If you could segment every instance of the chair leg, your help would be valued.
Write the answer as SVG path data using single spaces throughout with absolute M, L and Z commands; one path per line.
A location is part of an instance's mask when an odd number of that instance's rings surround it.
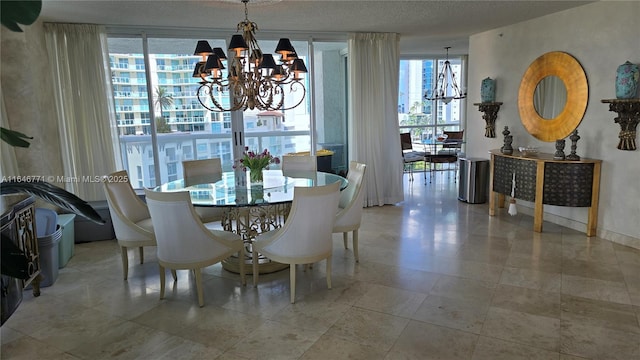
M 348 232 L 343 232 L 343 238 L 344 248 L 347 249 L 348 249 Z
M 175 269 L 171 269 L 172 276 L 174 280 L 174 282 L 177 282 L 177 271 Z
M 237 256 L 239 261 L 240 269 L 241 284 L 246 287 L 245 261 L 244 245 L 243 245 L 238 252 Z
M 296 274 L 296 268 L 295 264 L 290 264 L 290 301 L 292 305 L 295 301 L 295 294 Z
M 194 269 L 195 271 L 196 286 L 198 298 L 198 303 L 200 307 L 203 307 L 204 305 L 202 282 L 202 275 L 201 270 L 199 267 L 198 269 Z
M 359 262 L 358 243 L 358 229 L 356 229 L 353 231 L 352 238 L 352 243 L 354 253 L 355 261 L 358 262 Z
M 331 275 L 332 267 L 332 256 L 329 256 L 326 260 L 326 265 L 327 283 L 328 289 L 331 289 L 332 287 L 332 279 Z
M 159 265 L 160 283 L 160 299 L 164 299 L 165 287 L 165 268 L 161 265 Z M 176 271 L 174 270 L 173 270 L 171 271 Z
M 122 259 L 124 276 L 124 280 L 127 280 L 128 278 L 128 257 L 127 248 L 123 246 L 121 248 L 121 255 Z
M 144 262 L 144 251 L 142 246 L 140 247 L 139 248 L 140 264 L 143 264 Z
M 257 287 L 259 273 L 258 266 L 258 253 L 256 248 L 254 246 L 253 251 L 252 260 L 252 270 L 253 284 L 254 288 Z

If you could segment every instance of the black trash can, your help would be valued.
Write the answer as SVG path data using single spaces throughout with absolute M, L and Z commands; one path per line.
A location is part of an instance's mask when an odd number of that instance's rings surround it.
M 459 158 L 459 189 L 458 200 L 473 204 L 486 203 L 489 186 L 489 178 L 490 162 L 488 159 L 474 158 Z

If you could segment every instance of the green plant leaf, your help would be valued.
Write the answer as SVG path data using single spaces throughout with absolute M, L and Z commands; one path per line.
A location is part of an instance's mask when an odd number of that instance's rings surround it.
M 42 6 L 42 0 L 29 0 L 25 1 L 0 1 L 0 16 L 2 25 L 15 32 L 23 32 L 19 25 L 19 24 L 30 25 L 34 23 L 40 14 Z
M 22 133 L 4 128 L 0 128 L 1 135 L 1 139 L 11 146 L 22 147 L 26 148 L 30 146 L 30 143 L 23 139 L 33 139 L 33 137 L 30 137 Z
M 82 216 L 98 224 L 105 224 L 105 220 L 85 201 L 73 194 L 63 189 L 46 182 L 37 180 L 33 180 L 29 182 L 9 181 L 0 183 L 0 194 L 9 194 L 24 193 L 36 196 L 54 205 Z

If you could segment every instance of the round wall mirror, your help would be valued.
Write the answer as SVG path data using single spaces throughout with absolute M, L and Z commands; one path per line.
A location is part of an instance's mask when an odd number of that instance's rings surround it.
M 556 118 L 562 111 L 566 105 L 567 95 L 566 88 L 562 80 L 556 76 L 547 76 L 540 81 L 536 87 L 533 100 L 536 111 L 540 117 L 547 120 Z
M 549 52 L 536 59 L 529 67 L 523 76 L 519 90 L 518 105 L 521 120 L 524 126 L 531 135 L 542 141 L 552 142 L 556 140 L 566 138 L 580 123 L 585 113 L 588 100 L 588 87 L 586 75 L 578 61 L 570 55 L 563 52 Z M 553 100 L 536 105 L 537 89 L 540 86 L 546 87 L 547 77 L 550 83 L 562 83 L 565 92 L 558 90 L 550 96 Z M 547 110 L 547 103 L 553 103 L 549 110 Z M 550 87 L 560 87 L 557 85 L 550 85 Z M 544 84 L 540 84 L 544 78 Z M 562 97 L 566 98 L 563 103 Z

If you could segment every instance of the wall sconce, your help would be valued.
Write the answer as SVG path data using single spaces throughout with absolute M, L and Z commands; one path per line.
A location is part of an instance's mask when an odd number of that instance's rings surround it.
M 600 102 L 609 104 L 609 111 L 618 113 L 618 117 L 613 120 L 620 125 L 621 129 L 619 135 L 619 142 L 617 148 L 621 150 L 636 150 L 636 128 L 640 120 L 640 99 L 636 98 L 634 99 L 604 99 Z
M 495 129 L 495 122 L 497 118 L 497 114 L 500 108 L 500 106 L 504 103 L 500 102 L 485 102 L 481 103 L 474 103 L 475 106 L 479 106 L 479 111 L 484 113 L 482 117 L 486 121 L 485 133 L 485 137 L 492 138 L 496 138 Z

